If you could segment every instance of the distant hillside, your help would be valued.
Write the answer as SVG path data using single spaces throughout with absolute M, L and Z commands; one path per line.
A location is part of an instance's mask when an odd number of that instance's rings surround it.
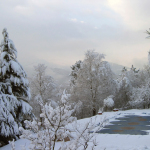
M 51 76 L 55 78 L 54 79 L 58 81 L 58 83 L 64 84 L 65 83 L 69 83 L 70 78 L 69 75 L 71 71 L 71 68 L 70 67 L 58 68 L 51 68 L 49 67 L 48 71 Z M 119 64 L 110 63 L 111 68 L 113 72 L 117 75 L 118 75 L 120 74 L 122 69 L 124 66 L 118 65 Z
M 111 68 L 113 72 L 117 75 L 119 75 L 120 74 L 122 69 L 124 69 L 122 68 L 126 66 L 124 66 L 113 63 L 110 63 Z M 128 67 L 126 67 L 126 68 L 127 68 Z
M 64 67 L 57 65 L 46 62 L 43 62 L 43 65 L 44 63 L 47 67 L 47 71 L 46 74 L 51 76 L 53 77 L 55 81 L 57 81 L 58 84 L 69 84 L 69 79 L 70 81 L 69 73 L 70 75 L 71 70 L 70 66 L 64 66 Z M 34 73 L 34 66 L 35 66 L 39 63 L 35 64 L 35 62 L 33 66 L 33 64 L 29 65 L 23 65 L 24 68 L 28 75 L 28 77 L 32 77 Z M 113 72 L 117 75 L 119 75 L 120 74 L 122 69 L 124 66 L 113 63 L 110 63 L 111 68 Z M 42 63 L 41 61 L 40 63 Z
M 69 84 L 70 76 L 69 75 L 71 71 L 72 70 L 68 67 L 69 68 L 49 68 L 50 73 L 51 71 L 50 75 L 56 80 L 58 80 L 56 81 L 60 84 Z

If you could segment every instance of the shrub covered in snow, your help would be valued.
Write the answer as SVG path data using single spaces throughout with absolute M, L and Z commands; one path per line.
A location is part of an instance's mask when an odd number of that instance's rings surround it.
M 73 122 L 76 118 L 71 116 L 74 111 L 75 107 L 74 109 L 71 109 L 71 105 L 68 105 L 67 98 L 68 98 L 64 91 L 61 100 L 58 106 L 54 109 L 51 105 L 51 104 L 42 105 L 42 112 L 40 116 L 44 121 L 43 125 L 43 129 L 41 129 L 41 122 L 39 122 L 35 120 L 31 122 L 26 120 L 25 122 L 27 129 L 20 128 L 20 129 L 22 133 L 22 138 L 26 138 L 32 141 L 32 143 L 30 147 L 30 149 L 34 150 L 37 149 L 45 149 L 54 150 L 55 144 L 58 141 L 65 141 L 66 138 L 71 138 L 70 131 L 67 127 L 68 123 L 69 123 Z
M 114 106 L 114 102 L 112 94 L 111 96 L 110 96 L 105 99 L 104 100 L 104 107 L 107 108 L 112 108 Z
M 42 105 L 42 112 L 40 116 L 44 121 L 43 128 L 41 128 L 41 122 L 39 122 L 35 120 L 31 122 L 32 121 L 25 121 L 27 129 L 20 127 L 20 131 L 22 132 L 21 138 L 25 138 L 31 141 L 30 149 L 33 150 L 37 149 L 48 150 L 54 150 L 55 148 L 56 142 L 61 141 L 61 146 L 60 144 L 59 150 L 77 150 L 81 148 L 85 150 L 91 146 L 91 149 L 94 149 L 94 146 L 96 146 L 96 142 L 93 138 L 97 130 L 102 127 L 102 124 L 100 124 L 95 129 L 95 124 L 93 124 L 92 120 L 83 125 L 84 124 L 77 124 L 76 119 L 76 117 L 72 117 L 72 113 L 76 110 L 75 106 L 72 110 L 71 105 L 68 104 L 68 99 L 69 95 L 64 92 L 66 91 L 64 91 L 60 102 L 56 108 L 55 109 L 50 105 L 52 104 L 46 105 Z M 89 141 L 90 142 L 94 143 L 91 145 L 89 145 Z M 66 140 L 70 142 L 66 143 L 65 142 Z M 92 130 L 95 133 L 91 133 Z M 74 126 L 71 126 L 71 122 L 72 124 Z

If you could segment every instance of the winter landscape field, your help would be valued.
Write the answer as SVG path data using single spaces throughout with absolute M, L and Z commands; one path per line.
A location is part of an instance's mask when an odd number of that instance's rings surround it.
M 0 150 L 150 150 L 150 49 L 150 21 L 149 17 L 150 11 L 150 0 L 144 0 L 70 0 L 26 0 L 22 1 L 16 0 L 0 0 L 0 71 Z
M 147 130 L 146 132 L 148 132 L 148 135 L 133 135 L 125 134 L 127 135 L 119 134 L 101 134 L 95 133 L 93 139 L 96 139 L 97 147 L 96 145 L 95 150 L 150 150 L 150 144 L 149 140 L 150 136 L 150 131 Z M 102 114 L 104 115 L 97 115 L 93 117 L 92 116 L 93 125 L 97 127 L 98 124 L 105 119 L 108 119 L 108 122 L 105 124 L 110 124 L 110 122 L 114 121 L 118 118 L 125 117 L 123 116 L 129 115 L 148 116 L 150 116 L 150 111 L 149 109 L 141 110 L 133 109 L 132 110 L 113 112 L 106 112 Z M 26 148 L 26 150 L 29 150 L 28 146 L 29 148 L 30 141 L 25 139 L 21 139 L 15 142 L 16 150 L 20 150 L 24 145 Z M 91 118 L 86 118 L 84 119 L 78 120 L 77 122 L 81 127 L 81 128 L 86 125 L 86 123 L 90 121 Z M 9 145 L 0 148 L 0 150 L 11 150 L 11 146 Z M 61 142 L 57 142 L 55 148 L 56 150 L 60 150 L 59 149 L 61 145 Z M 92 142 L 88 142 L 90 143 L 88 144 L 92 146 Z M 91 146 L 87 149 L 91 150 Z

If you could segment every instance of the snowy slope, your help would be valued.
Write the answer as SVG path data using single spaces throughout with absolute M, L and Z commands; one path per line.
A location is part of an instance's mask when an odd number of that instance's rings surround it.
M 95 136 L 98 143 L 98 144 L 95 148 L 95 150 L 135 150 L 150 150 L 150 134 L 148 135 L 128 135 L 110 134 L 96 134 L 96 136 Z M 117 118 L 122 117 L 126 115 L 133 115 L 146 116 L 150 116 L 150 109 L 140 110 L 132 109 L 132 110 L 113 112 L 104 112 L 103 115 L 99 115 L 92 117 L 95 124 L 96 125 L 101 121 L 107 119 L 110 121 L 114 121 L 116 117 Z M 16 146 L 16 150 L 21 150 L 21 145 L 26 145 L 27 148 L 29 144 L 29 141 L 25 139 L 21 139 L 15 142 Z M 86 118 L 84 119 L 78 120 L 78 123 L 83 126 L 87 122 L 91 119 L 90 118 Z M 0 149 L 1 150 L 11 150 L 10 145 L 8 145 L 1 148 Z M 56 148 L 55 149 L 57 150 L 59 147 L 61 143 L 62 142 L 57 142 Z M 29 150 L 28 148 L 27 150 Z

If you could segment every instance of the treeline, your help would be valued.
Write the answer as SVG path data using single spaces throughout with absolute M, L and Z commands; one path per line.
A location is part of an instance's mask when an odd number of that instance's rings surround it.
M 34 114 L 38 117 L 40 112 L 40 105 L 38 101 L 42 101 L 43 104 L 50 103 L 55 107 L 60 98 L 63 91 L 65 89 L 67 94 L 70 96 L 68 100 L 72 107 L 77 106 L 76 110 L 73 114 L 78 118 L 83 118 L 92 116 L 96 115 L 100 111 L 108 111 L 114 108 L 120 109 L 143 108 L 149 108 L 150 102 L 150 68 L 147 64 L 142 70 L 138 70 L 132 65 L 130 69 L 125 68 L 127 67 L 122 68 L 119 75 L 116 75 L 112 70 L 108 62 L 104 60 L 106 55 L 98 53 L 92 50 L 88 50 L 85 54 L 84 60 L 78 60 L 75 64 L 71 66 L 70 77 L 69 85 L 63 89 L 62 85 L 61 88 L 56 83 L 52 77 L 45 74 L 46 68 L 45 64 L 40 64 L 35 67 L 35 73 L 34 77 L 30 79 L 31 94 L 32 96 L 30 103 L 32 105 Z
M 79 108 L 76 114 L 78 118 L 82 118 L 91 116 L 96 115 L 99 110 L 105 111 L 110 110 L 114 108 L 122 109 L 141 108 L 149 108 L 150 100 L 150 65 L 146 65 L 142 70 L 138 70 L 132 65 L 130 69 L 125 68 L 125 67 L 121 70 L 119 75 L 117 75 L 112 71 L 110 66 L 108 62 L 104 60 L 105 56 L 104 54 L 100 54 L 94 51 L 90 50 L 85 53 L 85 60 L 76 62 L 71 68 L 72 69 L 71 73 L 70 90 L 71 97 L 70 101 L 73 103 L 79 103 Z M 147 56 L 150 57 L 150 51 Z M 114 101 L 113 103 L 110 101 Z M 106 102 L 107 99 L 107 104 Z

